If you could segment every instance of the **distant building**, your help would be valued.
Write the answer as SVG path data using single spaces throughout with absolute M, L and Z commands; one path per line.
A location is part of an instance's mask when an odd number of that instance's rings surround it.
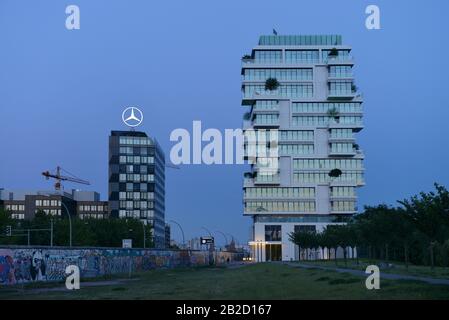
M 64 216 L 68 211 L 71 216 L 77 216 L 81 219 L 86 218 L 94 218 L 103 219 L 109 217 L 107 201 L 99 201 L 100 195 L 96 192 L 74 190 L 70 193 L 62 191 L 54 191 L 10 190 L 0 189 L 0 205 L 6 210 L 11 212 L 12 218 L 30 220 L 34 218 L 35 214 L 39 211 L 55 216 Z
M 196 237 L 197 238 L 192 238 L 192 239 L 188 241 L 188 248 L 192 250 L 202 250 L 202 246 L 201 243 L 200 238 Z
M 112 131 L 109 140 L 109 210 L 111 217 L 140 219 L 144 223 L 151 223 L 153 227 L 154 243 L 157 248 L 163 248 L 166 242 L 165 237 L 165 157 L 161 148 L 155 139 L 148 137 L 146 133 L 135 131 Z

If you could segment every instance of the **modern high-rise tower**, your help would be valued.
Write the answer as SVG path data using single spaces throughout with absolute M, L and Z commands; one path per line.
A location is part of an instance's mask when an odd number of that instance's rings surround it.
M 165 157 L 161 148 L 155 139 L 148 137 L 146 133 L 135 131 L 112 131 L 109 140 L 109 208 L 111 217 L 140 219 L 144 223 L 151 223 L 153 227 L 153 238 L 156 247 L 161 248 L 165 247 Z
M 245 175 L 244 184 L 244 214 L 253 217 L 253 238 L 250 243 L 255 261 L 296 260 L 301 257 L 300 249 L 289 240 L 290 232 L 314 230 L 320 233 L 326 225 L 346 222 L 356 211 L 356 188 L 364 185 L 363 174 L 363 155 L 354 137 L 362 128 L 362 99 L 354 82 L 352 70 L 354 63 L 349 46 L 343 45 L 341 35 L 321 35 L 301 36 L 273 35 L 260 37 L 258 46 L 242 59 L 243 91 L 242 105 L 250 108 L 244 119 L 243 130 L 274 130 L 276 141 L 266 140 L 270 148 L 276 147 L 277 152 L 262 159 L 258 158 Z M 276 164 L 272 173 L 264 169 L 268 164 Z

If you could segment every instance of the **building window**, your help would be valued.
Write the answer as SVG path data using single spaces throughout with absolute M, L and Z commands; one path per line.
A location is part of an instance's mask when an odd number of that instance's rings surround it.
M 265 241 L 282 241 L 281 229 L 281 225 L 265 225 Z

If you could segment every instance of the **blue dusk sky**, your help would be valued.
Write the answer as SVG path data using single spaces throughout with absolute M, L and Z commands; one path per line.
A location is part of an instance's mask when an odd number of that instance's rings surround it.
M 40 1 L 0 0 L 0 187 L 11 189 L 52 189 L 52 183 L 41 176 L 40 172 L 60 166 L 93 183 L 85 189 L 99 191 L 105 200 L 107 196 L 108 136 L 111 130 L 126 130 L 120 119 L 124 106 L 140 106 L 146 115 L 142 130 L 157 138 L 168 156 L 172 143 L 169 139 L 171 131 L 177 128 L 192 129 L 192 120 L 201 120 L 204 128 L 240 128 L 246 108 L 241 106 L 241 57 L 257 44 L 260 34 L 271 34 L 273 27 L 281 34 L 342 34 L 344 44 L 352 45 L 356 63 L 355 72 L 356 82 L 365 98 L 365 129 L 358 135 L 359 143 L 366 155 L 366 186 L 359 191 L 359 206 L 382 203 L 393 204 L 398 200 L 432 188 L 434 181 L 449 186 L 449 92 L 448 86 L 449 66 L 449 1 L 364 0 L 328 1 L 272 1 L 256 0 L 236 1 L 186 0 L 172 1 L 108 1 L 102 0 Z M 249 239 L 250 218 L 242 216 L 242 178 L 246 165 L 183 165 L 180 170 L 166 169 L 166 220 L 173 219 L 181 223 L 188 239 L 203 234 L 202 226 L 234 235 L 242 243 Z M 65 7 L 71 4 L 79 5 L 81 13 L 81 30 L 68 31 L 65 27 Z M 370 4 L 379 5 L 381 12 L 381 30 L 366 30 L 365 25 L 365 7 Z M 173 226 L 174 239 L 180 240 L 180 232 Z M 66 182 L 65 189 L 83 187 Z M 224 242 L 223 236 L 215 233 L 219 245 Z

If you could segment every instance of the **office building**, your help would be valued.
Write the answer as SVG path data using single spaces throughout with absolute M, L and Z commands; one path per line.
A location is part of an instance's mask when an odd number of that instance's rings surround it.
M 159 248 L 165 247 L 165 157 L 161 148 L 155 139 L 148 137 L 145 132 L 132 131 L 112 131 L 109 140 L 109 209 L 111 217 L 140 219 L 143 223 L 151 223 L 153 227 L 153 234 L 155 246 Z
M 242 58 L 242 103 L 249 111 L 244 118 L 243 127 L 245 131 L 256 130 L 258 138 L 264 136 L 266 141 L 262 141 L 270 152 L 250 158 L 248 151 L 252 149 L 249 142 L 244 143 L 248 160 L 254 160 L 250 172 L 245 173 L 244 186 L 244 214 L 253 218 L 253 225 L 251 247 L 254 261 L 297 260 L 301 257 L 300 249 L 289 240 L 289 234 L 296 231 L 322 231 L 328 224 L 345 223 L 357 210 L 356 204 L 357 198 L 356 189 L 364 184 L 363 175 L 363 154 L 356 142 L 356 134 L 363 129 L 362 118 L 362 99 L 355 84 L 352 70 L 354 65 L 350 47 L 343 44 L 341 35 L 294 36 L 273 35 L 260 37 L 258 45 L 247 55 Z
M 22 220 L 29 220 L 33 219 L 36 213 L 41 211 L 49 215 L 58 216 L 64 216 L 68 213 L 72 216 L 76 216 L 81 219 L 86 218 L 92 218 L 103 219 L 108 218 L 108 206 L 106 201 L 100 201 L 100 195 L 96 192 L 88 191 L 72 190 L 71 193 L 63 191 L 45 190 L 40 191 L 32 190 L 10 190 L 0 189 L 0 206 L 11 213 L 11 218 Z

